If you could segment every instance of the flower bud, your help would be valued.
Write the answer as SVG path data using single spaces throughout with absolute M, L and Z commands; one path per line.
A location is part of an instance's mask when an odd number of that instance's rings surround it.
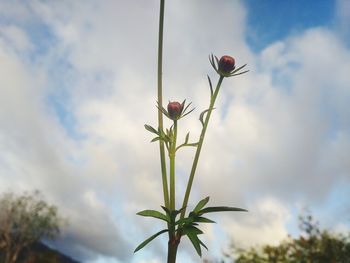
M 181 103 L 177 102 L 169 102 L 168 107 L 167 105 L 168 114 L 170 118 L 170 119 L 174 120 L 178 120 L 180 117 L 183 109 L 183 105 Z
M 227 75 L 231 73 L 235 68 L 235 59 L 233 57 L 225 55 L 221 57 L 218 63 L 218 68 L 219 72 L 223 75 Z

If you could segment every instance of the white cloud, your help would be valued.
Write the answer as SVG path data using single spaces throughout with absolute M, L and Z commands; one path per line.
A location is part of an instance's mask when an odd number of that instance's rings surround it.
M 12 46 L 17 50 L 22 51 L 26 51 L 31 49 L 33 47 L 28 38 L 27 34 L 22 30 L 18 27 L 13 25 L 9 25 L 2 28 L 1 29 L 0 34 L 3 38 L 9 42 L 8 46 Z
M 240 217 L 241 221 L 231 222 L 226 220 L 224 228 L 225 227 L 232 238 L 232 243 L 236 246 L 242 248 L 247 248 L 253 245 L 261 245 L 265 244 L 276 245 L 282 240 L 287 237 L 286 221 L 290 218 L 290 214 L 286 206 L 276 200 L 269 198 L 264 198 L 251 205 L 251 211 L 243 217 L 243 216 Z

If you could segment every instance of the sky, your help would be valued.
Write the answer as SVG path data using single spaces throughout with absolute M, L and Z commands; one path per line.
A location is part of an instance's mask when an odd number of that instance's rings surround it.
M 179 135 L 183 137 L 191 130 L 191 138 L 198 137 L 200 130 L 199 114 L 210 103 L 206 74 L 215 82 L 217 78 L 208 61 L 209 54 L 234 56 L 237 65 L 248 64 L 249 74 L 224 80 L 210 123 L 190 198 L 189 209 L 203 198 L 210 195 L 210 204 L 238 206 L 248 209 L 249 213 L 226 213 L 212 216 L 218 224 L 204 227 L 206 233 L 203 239 L 210 249 L 203 256 L 208 259 L 218 259 L 231 243 L 243 247 L 266 243 L 275 244 L 291 233 L 297 234 L 297 216 L 306 209 L 310 210 L 322 227 L 341 232 L 350 229 L 350 123 L 350 2 L 346 0 L 295 1 L 211 0 L 191 1 L 166 1 L 164 44 L 164 101 L 191 100 L 196 110 L 181 121 Z M 150 141 L 153 137 L 142 127 L 145 123 L 156 126 L 156 74 L 159 1 L 134 0 L 78 1 L 0 0 L 0 192 L 12 191 L 16 193 L 38 189 L 43 193 L 47 201 L 58 206 L 61 214 L 68 222 L 62 229 L 61 237 L 50 245 L 82 262 L 95 263 L 152 263 L 165 262 L 167 238 L 158 238 L 138 254 L 132 254 L 135 247 L 148 236 L 165 227 L 159 222 L 136 216 L 138 210 L 158 209 L 162 202 L 158 146 Z M 186 149 L 177 156 L 177 196 L 183 195 L 194 153 L 193 149 Z M 188 240 L 183 240 L 177 260 L 184 263 L 200 262 Z

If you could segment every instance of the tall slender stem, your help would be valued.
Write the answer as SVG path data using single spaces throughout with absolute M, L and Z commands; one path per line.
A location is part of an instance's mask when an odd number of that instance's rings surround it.
M 206 115 L 206 116 L 203 127 L 201 132 L 200 137 L 195 155 L 192 166 L 184 198 L 182 206 L 184 208 L 181 213 L 181 219 L 185 217 L 186 209 L 188 202 L 191 189 L 198 162 L 202 147 L 205 135 L 208 125 L 209 121 L 219 90 L 224 77 L 220 76 L 215 90 L 213 95 L 211 97 L 209 109 Z
M 163 34 L 164 16 L 164 12 L 165 0 L 160 0 L 160 9 L 159 22 L 158 55 L 158 71 L 157 73 L 158 79 L 157 83 L 158 99 L 159 108 L 163 107 L 162 106 L 162 69 L 163 47 Z M 166 164 L 164 144 L 163 140 L 159 140 L 160 155 L 161 167 L 162 178 L 163 190 L 164 200 L 165 206 L 169 208 L 169 195 L 167 177 Z M 160 109 L 158 110 L 158 126 L 160 130 L 163 130 L 163 115 Z
M 177 131 L 177 120 L 174 120 L 173 130 L 174 132 L 169 153 L 170 165 L 170 208 L 171 210 L 175 210 L 175 159 L 176 151 Z
M 175 263 L 176 261 L 177 250 L 178 248 L 179 242 L 175 242 L 169 241 L 168 246 L 168 256 L 167 263 Z

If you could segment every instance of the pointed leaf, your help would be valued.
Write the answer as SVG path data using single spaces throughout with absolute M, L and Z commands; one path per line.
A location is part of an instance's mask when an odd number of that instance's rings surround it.
M 141 249 L 154 239 L 158 236 L 166 232 L 169 232 L 167 231 L 169 230 L 165 229 L 163 230 L 162 230 L 150 237 L 140 244 L 134 251 L 134 253 Z
M 144 210 L 139 212 L 138 211 L 137 215 L 148 217 L 151 217 L 163 220 L 167 222 L 171 221 L 167 218 L 169 217 L 163 214 L 158 211 L 154 210 Z
M 184 107 L 186 102 L 186 98 L 181 104 L 181 106 L 183 110 L 181 111 L 185 111 Z M 187 107 L 186 106 L 186 108 L 187 108 Z
M 165 116 L 167 116 L 169 119 L 170 117 L 166 109 L 157 102 L 157 105 L 156 106 L 160 112 L 161 111 Z
M 247 211 L 247 210 L 240 208 L 232 207 L 222 206 L 219 206 L 215 207 L 208 207 L 203 209 L 198 212 L 199 215 L 206 213 L 217 212 L 236 211 L 248 212 Z
M 241 75 L 246 73 L 250 71 L 248 70 L 244 71 L 239 73 L 237 73 L 230 75 L 230 77 L 235 76 Z
M 181 114 L 181 117 L 179 118 L 182 118 L 186 116 L 192 112 L 192 110 L 193 112 L 195 108 L 191 109 L 188 113 L 187 111 L 190 106 L 192 103 L 191 101 L 183 110 Z
M 187 233 L 187 236 L 193 245 L 196 251 L 200 257 L 202 256 L 200 244 L 200 241 L 196 234 L 191 233 Z
M 183 110 L 182 112 L 185 113 L 188 108 L 189 108 L 192 103 L 191 101 Z M 183 104 L 183 108 L 184 106 L 186 104 Z M 184 102 L 185 102 L 185 101 L 184 100 Z
M 183 211 L 186 207 L 186 206 L 183 207 L 178 210 L 175 210 L 176 214 L 177 215 Z
M 205 248 L 206 248 L 207 252 L 208 250 L 208 249 L 206 245 L 199 239 L 198 239 L 201 245 Z
M 181 118 L 182 118 L 186 116 L 195 110 L 195 108 L 192 109 L 181 116 Z
M 185 139 L 185 144 L 187 144 L 189 139 L 189 132 L 188 132 Z
M 209 60 L 211 65 L 213 66 L 213 62 L 212 55 L 213 57 L 212 53 L 210 56 L 209 54 Z
M 211 96 L 213 96 L 213 89 L 211 80 L 208 74 L 207 76 L 210 88 Z
M 188 226 L 184 226 L 183 229 L 183 235 L 187 234 L 186 235 L 188 234 L 186 233 L 192 233 L 196 235 L 204 234 L 203 233 L 203 231 L 196 227 L 194 226 L 199 224 L 196 223 L 194 223 Z
M 160 140 L 160 137 L 156 137 L 152 139 L 151 142 L 154 142 Z
M 196 217 L 195 220 L 195 222 L 206 223 L 216 223 L 216 222 L 210 219 L 203 217 Z
M 204 114 L 210 110 L 208 109 L 207 109 L 203 111 L 200 115 L 199 119 L 202 124 L 203 127 L 204 125 Z
M 161 206 L 161 208 L 165 211 L 168 216 L 172 215 L 171 214 L 171 211 L 166 207 L 165 206 Z
M 245 64 L 240 67 L 234 70 L 232 73 L 233 74 L 244 68 L 247 64 Z
M 179 219 L 175 224 L 175 225 L 188 224 L 192 223 L 194 220 L 193 218 L 189 217 L 181 219 Z
M 215 58 L 217 65 L 219 64 L 219 60 L 217 56 L 215 56 Z
M 154 133 L 158 135 L 158 133 L 156 129 L 149 125 L 145 124 L 144 126 L 146 130 L 151 131 L 149 132 Z
M 209 196 L 199 201 L 195 208 L 193 210 L 194 213 L 196 213 L 202 209 L 209 201 Z
M 211 109 L 207 108 L 209 109 L 204 110 L 200 115 L 199 119 L 204 127 L 204 115 Z M 215 109 L 214 107 L 213 110 Z
M 178 214 L 179 215 L 182 211 L 183 209 L 184 211 L 185 207 L 180 208 L 182 209 L 176 210 L 171 211 L 171 218 L 173 221 L 174 223 L 175 221 L 175 220 Z
M 210 57 L 209 55 L 209 60 L 212 66 L 217 73 L 217 67 L 216 67 L 214 59 L 214 55 L 212 53 Z

